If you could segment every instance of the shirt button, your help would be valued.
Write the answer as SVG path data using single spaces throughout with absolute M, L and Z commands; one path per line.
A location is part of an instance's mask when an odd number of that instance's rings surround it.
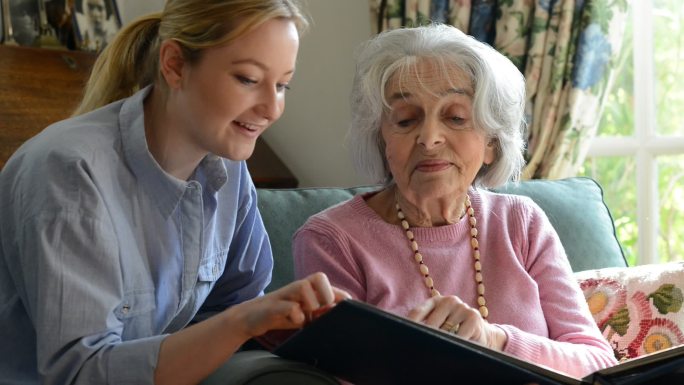
M 122 308 L 122 313 L 124 314 L 128 314 L 129 311 L 131 307 L 129 306 L 131 305 L 124 305 Z
M 213 267 L 213 274 L 218 274 L 219 270 L 219 268 L 218 264 L 215 264 Z

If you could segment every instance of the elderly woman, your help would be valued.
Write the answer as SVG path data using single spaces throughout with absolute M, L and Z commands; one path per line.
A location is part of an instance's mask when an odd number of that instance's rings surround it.
M 580 377 L 616 363 L 611 348 L 597 328 L 575 281 L 559 238 L 542 210 L 528 198 L 494 193 L 487 190 L 518 178 L 522 165 L 525 87 L 522 75 L 510 61 L 490 47 L 447 25 L 388 31 L 365 43 L 359 54 L 351 101 L 353 114 L 350 136 L 353 158 L 360 171 L 384 185 L 380 190 L 356 197 L 310 218 L 294 237 L 295 272 L 301 277 L 320 270 L 327 274 L 332 284 L 349 292 L 354 298 L 524 359 Z

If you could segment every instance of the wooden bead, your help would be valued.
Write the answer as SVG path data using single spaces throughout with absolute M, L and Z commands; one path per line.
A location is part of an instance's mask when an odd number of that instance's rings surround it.
M 434 288 L 434 282 L 432 278 L 428 276 L 428 277 L 425 278 L 425 283 L 428 288 Z M 421 266 L 423 266 L 422 264 Z
M 483 282 L 482 267 L 480 260 L 481 255 L 479 249 L 479 243 L 477 239 L 478 231 L 476 227 L 477 221 L 474 215 L 474 210 L 471 205 L 470 197 L 466 194 L 464 202 L 465 210 L 469 217 L 470 231 L 470 239 L 471 247 L 473 252 L 475 277 L 477 288 L 477 301 L 479 308 L 479 312 L 485 320 L 488 316 L 488 308 L 486 307 L 485 290 L 485 286 Z M 405 231 L 411 247 L 414 253 L 414 259 L 419 265 L 419 269 L 424 278 L 424 282 L 433 297 L 440 295 L 440 292 L 434 288 L 434 280 L 429 274 L 429 270 L 427 266 L 424 262 L 422 254 L 418 252 L 419 248 L 418 244 L 415 239 L 413 232 L 409 230 L 410 226 L 406 220 L 405 215 L 401 209 L 397 201 L 395 205 L 397 212 L 397 217 L 400 219 L 402 227 Z

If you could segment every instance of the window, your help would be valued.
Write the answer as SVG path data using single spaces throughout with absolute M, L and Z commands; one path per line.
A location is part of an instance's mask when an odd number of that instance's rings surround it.
M 680 0 L 632 0 L 631 13 L 611 93 L 607 98 L 604 111 L 597 135 L 589 150 L 587 160 L 579 173 L 596 179 L 603 187 L 606 201 L 615 220 L 617 234 L 630 265 L 684 260 L 684 8 Z

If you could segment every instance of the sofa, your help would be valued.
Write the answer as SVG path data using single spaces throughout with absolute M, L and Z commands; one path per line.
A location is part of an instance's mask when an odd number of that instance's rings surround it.
M 581 177 L 559 180 L 535 180 L 511 183 L 494 191 L 510 194 L 524 195 L 533 199 L 545 212 L 558 234 L 597 323 L 614 346 L 618 357 L 620 348 L 624 350 L 641 331 L 638 324 L 629 331 L 629 318 L 622 309 L 626 306 L 627 287 L 620 288 L 620 280 L 632 282 L 636 287 L 642 284 L 644 275 L 648 276 L 649 290 L 656 292 L 663 273 L 672 273 L 666 278 L 673 282 L 684 282 L 684 264 L 672 264 L 648 266 L 651 270 L 628 268 L 614 226 L 610 211 L 604 202 L 602 188 L 592 179 Z M 273 278 L 266 291 L 273 291 L 294 279 L 291 240 L 293 233 L 313 214 L 361 193 L 374 190 L 378 186 L 362 186 L 349 188 L 258 189 L 258 205 L 271 241 L 274 258 Z M 280 358 L 262 350 L 248 350 L 238 354 L 204 381 L 203 385 L 228 384 L 287 384 L 291 383 L 336 384 L 335 378 L 312 367 Z M 675 314 L 680 330 L 684 320 L 684 316 L 676 305 L 676 290 L 666 289 L 656 296 Z M 672 340 L 684 342 L 680 332 Z M 640 295 L 648 298 L 651 292 Z M 625 341 L 617 341 L 627 334 Z

